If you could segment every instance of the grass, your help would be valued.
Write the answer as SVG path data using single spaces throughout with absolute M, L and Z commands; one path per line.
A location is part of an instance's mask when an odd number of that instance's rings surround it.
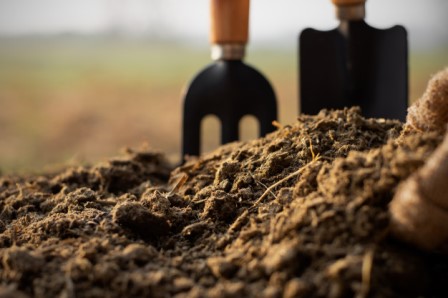
M 5 172 L 17 172 L 43 170 L 49 165 L 95 161 L 115 154 L 124 146 L 136 146 L 145 142 L 151 147 L 164 151 L 173 160 L 179 159 L 180 145 L 181 93 L 192 76 L 210 62 L 207 43 L 200 49 L 173 44 L 133 40 L 115 40 L 103 38 L 30 38 L 0 39 L 0 145 L 0 168 Z M 279 98 L 280 122 L 285 124 L 293 122 L 298 112 L 297 88 L 297 64 L 296 49 L 280 50 L 249 49 L 247 61 L 269 77 Z M 410 67 L 410 99 L 417 99 L 422 92 L 430 75 L 448 64 L 447 49 L 429 52 L 412 53 Z M 217 124 L 210 121 L 205 133 L 207 137 L 205 150 L 210 150 L 217 142 Z M 250 138 L 255 132 L 244 131 L 245 138 Z

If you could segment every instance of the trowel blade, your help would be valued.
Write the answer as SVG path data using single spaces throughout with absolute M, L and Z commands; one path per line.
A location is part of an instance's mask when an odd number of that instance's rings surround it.
M 336 109 L 356 105 L 362 107 L 363 116 L 405 120 L 408 100 L 408 51 L 406 30 L 401 26 L 397 26 L 384 30 L 372 28 L 363 21 L 350 22 L 343 32 L 342 27 L 329 31 L 322 31 L 311 29 L 306 29 L 302 32 L 299 40 L 300 62 L 301 113 L 315 114 L 324 108 Z

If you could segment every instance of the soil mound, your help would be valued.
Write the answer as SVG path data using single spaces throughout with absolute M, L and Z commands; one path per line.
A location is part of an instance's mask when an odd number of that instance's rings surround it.
M 447 294 L 448 259 L 441 255 L 422 252 L 392 239 L 389 235 L 388 205 L 399 183 L 420 168 L 442 140 L 442 135 L 433 133 L 402 135 L 397 142 L 402 126 L 400 122 L 363 118 L 357 108 L 335 111 L 322 111 L 318 116 L 300 116 L 294 125 L 283 127 L 264 138 L 244 143 L 230 144 L 173 170 L 160 153 L 129 150 L 126 156 L 96 166 L 72 168 L 60 173 L 37 176 L 0 178 L 0 297 L 171 297 L 393 297 L 442 296 Z

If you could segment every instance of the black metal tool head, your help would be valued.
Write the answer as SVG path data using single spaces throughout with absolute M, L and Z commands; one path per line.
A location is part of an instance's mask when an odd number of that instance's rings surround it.
M 311 29 L 305 29 L 301 34 L 299 40 L 300 81 L 301 113 L 315 114 L 324 108 L 339 109 L 344 107 L 356 105 L 361 107 L 363 114 L 367 117 L 376 117 L 405 120 L 408 98 L 408 55 L 406 30 L 401 26 L 397 26 L 384 30 L 372 28 L 362 20 L 345 22 L 340 27 L 330 31 L 322 31 Z
M 239 122 L 246 115 L 253 115 L 259 122 L 259 132 L 261 137 L 275 129 L 271 122 L 277 119 L 277 105 L 274 91 L 266 78 L 255 69 L 245 64 L 240 60 L 218 60 L 201 71 L 191 82 L 184 98 L 183 107 L 183 155 L 197 156 L 200 154 L 201 134 L 201 121 L 208 115 L 215 115 L 221 120 L 221 144 L 239 140 Z
M 277 106 L 274 92 L 270 84 L 258 71 L 242 62 L 245 52 L 245 46 L 248 40 L 249 10 L 250 0 L 211 0 L 211 31 L 210 40 L 212 44 L 212 58 L 216 61 L 203 70 L 194 78 L 189 87 L 184 98 L 183 109 L 182 158 L 183 162 L 186 155 L 195 156 L 200 155 L 201 135 L 201 122 L 206 115 L 214 115 L 218 117 L 221 123 L 221 144 L 239 140 L 239 122 L 245 115 L 253 115 L 259 122 L 260 137 L 274 130 L 272 123 L 277 117 Z

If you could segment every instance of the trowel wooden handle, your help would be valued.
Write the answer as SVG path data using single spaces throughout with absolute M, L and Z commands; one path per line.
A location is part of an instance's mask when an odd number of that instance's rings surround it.
M 212 44 L 243 44 L 247 43 L 248 39 L 249 15 L 249 0 L 211 0 L 211 29 L 210 40 Z
M 333 4 L 337 6 L 349 6 L 354 5 L 363 4 L 367 1 L 365 0 L 332 0 Z

